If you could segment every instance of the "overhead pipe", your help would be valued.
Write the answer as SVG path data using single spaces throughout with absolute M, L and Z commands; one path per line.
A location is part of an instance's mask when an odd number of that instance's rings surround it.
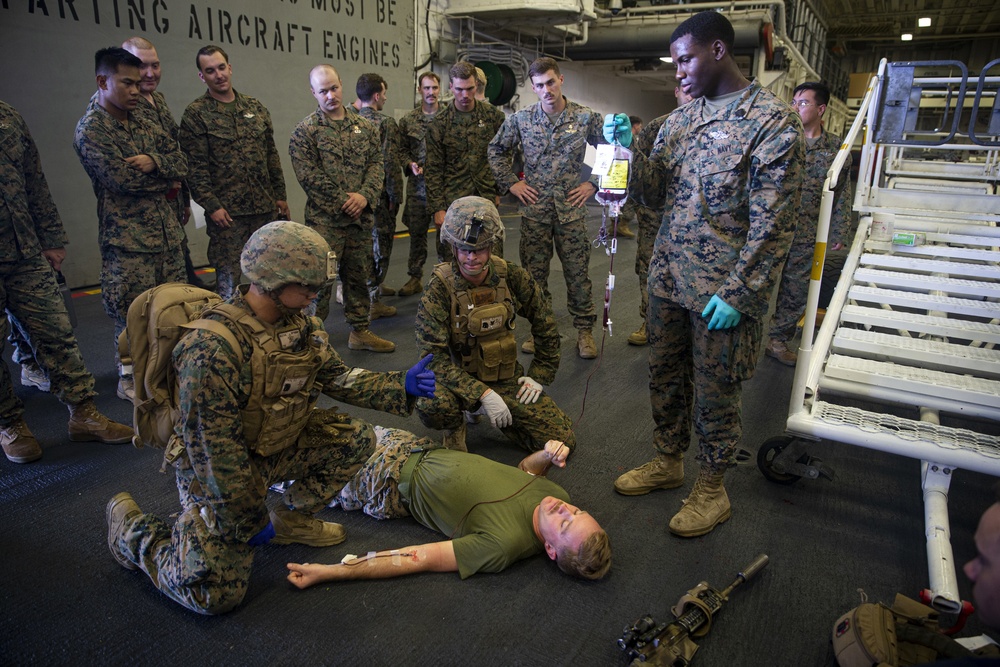
M 733 0 L 724 4 L 707 2 L 679 5 L 624 8 L 615 16 L 608 10 L 595 8 L 595 12 L 600 18 L 587 35 L 587 41 L 580 44 L 573 42 L 564 42 L 564 53 L 569 59 L 594 60 L 663 56 L 663 46 L 669 39 L 669 34 L 664 34 L 663 25 L 676 26 L 672 21 L 644 25 L 655 33 L 639 35 L 637 27 L 632 27 L 633 34 L 622 38 L 622 23 L 633 17 L 640 18 L 651 15 L 661 19 L 680 14 L 687 14 L 703 10 L 768 7 L 777 37 L 781 39 L 783 47 L 805 68 L 808 78 L 815 80 L 822 79 L 818 72 L 799 50 L 787 32 L 786 19 L 786 5 L 784 0 L 773 0 L 763 3 L 758 0 Z M 754 30 L 752 43 L 748 31 L 744 29 L 744 34 L 734 25 L 737 30 L 737 48 L 756 48 L 759 44 L 759 34 Z M 655 44 L 644 44 L 642 50 L 622 50 L 623 43 L 629 43 L 629 38 L 655 40 Z M 583 49 L 574 48 L 585 44 L 589 48 Z
M 663 43 L 669 40 L 669 35 L 663 35 L 662 23 L 632 27 L 633 34 L 623 38 L 620 25 L 610 29 L 611 25 L 626 20 L 631 16 L 655 15 L 659 18 L 684 13 L 723 8 L 775 8 L 770 13 L 771 22 L 776 26 L 776 36 L 782 40 L 782 46 L 803 65 L 809 78 L 819 81 L 821 76 L 797 48 L 787 33 L 785 20 L 786 8 L 784 0 L 772 0 L 763 4 L 758 0 L 733 0 L 724 4 L 705 2 L 682 5 L 649 7 L 623 8 L 615 19 L 608 10 L 594 8 L 596 14 L 603 17 L 596 22 L 594 31 L 590 31 L 590 22 L 581 21 L 583 33 L 579 39 L 564 39 L 560 41 L 564 57 L 573 60 L 597 60 L 631 58 L 658 57 L 663 55 Z M 753 29 L 737 29 L 737 48 L 757 48 L 759 44 L 759 32 L 755 25 Z M 475 28 L 476 18 L 470 17 L 450 17 L 461 19 L 468 18 L 472 20 L 470 33 L 500 42 L 504 41 Z M 622 51 L 623 43 L 638 43 L 649 40 L 640 50 Z M 538 45 L 542 48 L 553 48 L 556 44 L 545 40 Z
M 676 24 L 666 23 L 637 23 L 633 25 L 617 25 L 613 27 L 595 26 L 589 33 L 587 46 L 568 46 L 563 49 L 566 56 L 574 60 L 601 60 L 631 58 L 659 57 L 664 55 L 668 49 L 670 33 L 676 28 Z M 740 21 L 734 23 L 736 37 L 734 45 L 736 49 L 754 49 L 760 45 L 759 22 L 763 18 L 762 14 L 752 18 L 752 24 Z
M 692 13 L 705 10 L 746 7 L 758 8 L 763 5 L 776 6 L 780 7 L 780 22 L 779 29 L 781 34 L 786 34 L 785 17 L 785 0 L 773 0 L 762 2 L 758 0 L 733 0 L 725 3 L 713 2 L 706 2 L 678 5 L 639 7 L 623 9 L 616 15 L 612 14 L 609 10 L 595 8 L 595 12 L 598 16 L 622 19 L 622 14 L 626 18 L 631 15 Z

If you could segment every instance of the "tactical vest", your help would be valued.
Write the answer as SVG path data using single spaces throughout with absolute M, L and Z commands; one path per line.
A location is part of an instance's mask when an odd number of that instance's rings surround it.
M 312 332 L 308 341 L 300 341 L 306 330 L 306 320 L 301 316 L 293 317 L 293 324 L 277 329 L 262 322 L 245 311 L 235 321 L 245 340 L 252 344 L 252 352 L 249 359 L 253 378 L 248 404 L 241 412 L 244 440 L 248 447 L 258 455 L 269 456 L 295 444 L 305 426 L 322 389 L 315 377 L 331 356 L 327 332 L 321 329 Z M 213 312 L 216 308 L 209 308 L 202 315 Z M 302 346 L 298 352 L 288 350 Z
M 450 263 L 438 264 L 433 271 L 446 287 L 451 298 L 450 350 L 453 361 L 466 372 L 485 382 L 510 379 L 515 375 L 517 356 L 517 351 L 514 333 L 515 319 L 514 303 L 506 280 L 507 274 L 507 264 L 502 258 L 491 258 L 491 267 L 500 279 L 496 287 L 483 286 L 462 290 L 456 289 L 454 272 Z

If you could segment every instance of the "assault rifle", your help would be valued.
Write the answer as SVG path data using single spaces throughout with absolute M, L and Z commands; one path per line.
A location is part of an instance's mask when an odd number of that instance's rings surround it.
M 632 665 L 648 662 L 656 666 L 687 667 L 699 647 L 692 639 L 704 637 L 710 630 L 713 616 L 720 610 L 732 591 L 753 577 L 768 564 L 768 556 L 762 553 L 749 565 L 741 571 L 730 585 L 720 592 L 703 581 L 684 595 L 671 610 L 675 619 L 668 623 L 658 623 L 649 613 L 625 628 L 618 644 L 632 661 Z

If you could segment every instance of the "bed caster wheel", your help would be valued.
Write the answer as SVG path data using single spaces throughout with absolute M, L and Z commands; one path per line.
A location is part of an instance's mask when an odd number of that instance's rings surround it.
M 834 477 L 833 471 L 820 460 L 809 455 L 802 440 L 789 436 L 778 436 L 765 441 L 758 450 L 757 455 L 758 467 L 766 479 L 777 484 L 790 485 L 802 478 L 813 479 L 824 477 L 832 481 Z
M 775 463 L 775 458 L 792 443 L 794 439 L 788 436 L 778 436 L 765 441 L 759 448 L 757 454 L 757 465 L 764 477 L 771 482 L 785 485 L 789 485 L 798 481 L 802 476 L 787 472 L 781 462 Z M 804 463 L 807 457 L 803 455 L 799 462 Z

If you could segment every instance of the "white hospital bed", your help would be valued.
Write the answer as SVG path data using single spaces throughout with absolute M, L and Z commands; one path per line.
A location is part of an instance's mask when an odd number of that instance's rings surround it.
M 808 455 L 807 443 L 826 439 L 921 459 L 929 572 L 928 600 L 939 610 L 957 614 L 961 608 L 949 531 L 947 497 L 952 471 L 962 468 L 1000 477 L 1000 194 L 1000 60 L 987 64 L 978 80 L 968 81 L 963 64 L 955 62 L 882 63 L 870 84 L 861 109 L 825 181 L 814 262 L 785 435 L 768 440 L 758 449 L 758 465 L 766 478 L 779 483 L 833 475 L 828 466 Z M 835 183 L 848 152 L 863 131 L 864 136 L 854 208 L 860 217 L 857 234 L 821 327 L 814 331 Z

